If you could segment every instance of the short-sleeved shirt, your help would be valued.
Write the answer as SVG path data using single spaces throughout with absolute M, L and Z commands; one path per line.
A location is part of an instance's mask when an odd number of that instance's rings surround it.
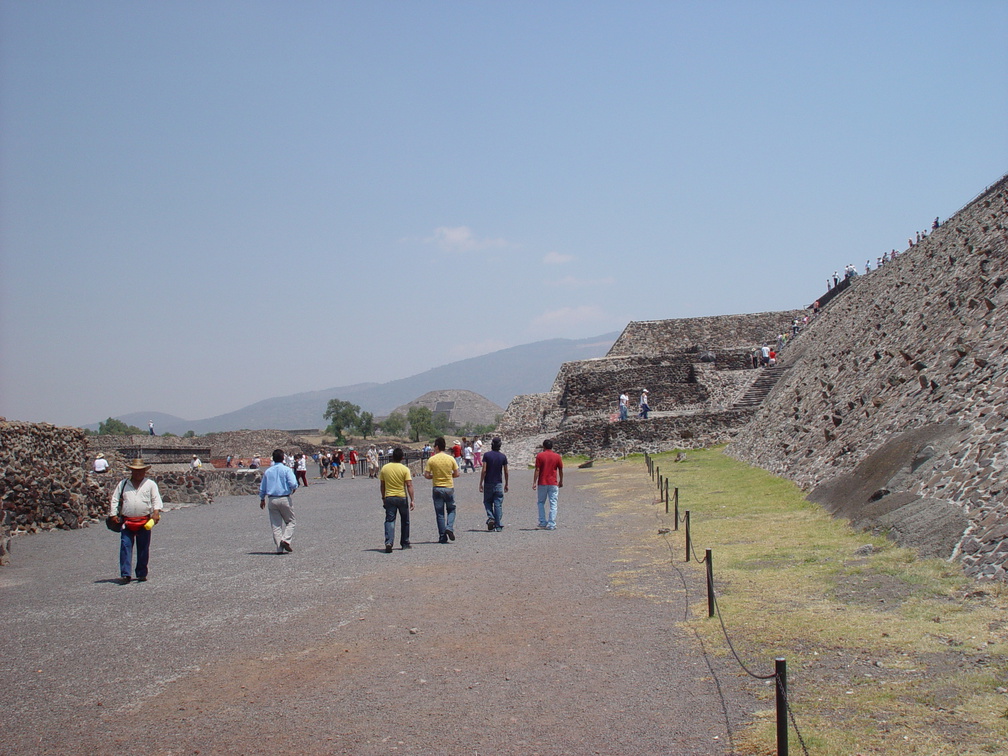
M 539 469 L 539 477 L 537 481 L 537 485 L 558 485 L 557 470 L 563 468 L 562 458 L 559 454 L 551 450 L 545 450 L 536 455 L 536 464 Z
M 446 453 L 438 453 L 431 456 L 427 461 L 425 469 L 432 473 L 432 483 L 434 487 L 438 487 L 453 488 L 453 472 L 460 469 L 454 458 Z
M 379 479 L 385 483 L 385 496 L 407 498 L 405 481 L 411 480 L 411 474 L 409 468 L 401 463 L 392 462 L 383 466 L 379 474 Z
M 163 509 L 163 502 L 157 484 L 153 479 L 145 477 L 137 488 L 133 485 L 132 479 L 127 479 L 125 483 L 118 483 L 112 493 L 111 501 L 110 514 L 126 517 L 141 517 Z
M 485 471 L 484 482 L 484 486 L 493 486 L 503 483 L 503 469 L 508 463 L 506 455 L 499 451 L 492 450 L 483 454 L 483 466 Z

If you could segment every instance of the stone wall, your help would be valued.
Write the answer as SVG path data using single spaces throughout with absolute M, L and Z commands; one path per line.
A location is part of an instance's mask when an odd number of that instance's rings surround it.
M 569 377 L 560 401 L 569 413 L 606 412 L 617 406 L 620 391 L 625 390 L 632 396 L 635 403 L 643 388 L 647 387 L 652 397 L 650 406 L 655 410 L 671 409 L 678 405 L 706 402 L 708 394 L 698 382 L 691 362 L 683 359 L 679 361 L 673 360 L 648 361 L 651 363 L 605 371 L 583 372 Z
M 836 501 L 835 481 L 848 480 L 847 505 L 882 513 L 872 517 L 850 516 L 888 531 L 893 514 L 912 502 L 931 502 L 919 516 L 934 515 L 936 527 L 947 521 L 940 513 L 950 504 L 969 520 L 950 550 L 969 574 L 998 578 L 1008 577 L 1008 289 L 1008 181 L 1007 176 L 914 247 L 880 269 L 855 279 L 848 291 L 835 298 L 802 335 L 789 358 L 790 370 L 770 394 L 753 422 L 728 449 L 732 455 L 794 480 L 802 487 Z M 959 430 L 950 435 L 910 434 L 921 429 L 946 428 L 950 422 Z M 883 476 L 875 454 L 888 443 Z M 912 533 L 905 542 L 915 546 Z
M 691 350 L 748 349 L 765 343 L 773 345 L 779 334 L 789 334 L 793 319 L 803 317 L 808 313 L 802 310 L 651 321 L 637 321 L 629 323 L 606 356 L 637 355 L 658 356 Z
M 159 469 L 155 467 L 148 471 L 148 476 L 157 483 L 165 505 L 199 504 L 211 504 L 215 498 L 226 496 L 258 494 L 262 470 L 205 468 L 196 472 L 186 469 Z M 125 477 L 125 472 L 120 472 L 98 476 L 91 474 L 92 478 L 99 480 L 107 510 L 113 488 Z
M 126 463 L 145 443 L 183 450 L 184 459 L 196 445 L 205 446 L 207 437 L 188 439 L 142 436 L 89 436 L 83 429 L 60 427 L 39 423 L 8 422 L 0 418 L 0 448 L 3 454 L 3 475 L 0 481 L 0 565 L 10 553 L 12 536 L 52 529 L 73 529 L 103 520 L 108 510 L 112 490 L 127 474 Z M 156 466 L 148 473 L 157 483 L 166 505 L 209 504 L 216 497 L 234 495 L 257 495 L 262 470 L 205 468 L 197 473 L 189 470 L 185 464 Z M 254 442 L 269 447 L 273 441 L 285 440 L 284 448 L 297 452 L 298 448 L 283 432 L 254 432 Z M 94 474 L 92 465 L 96 454 L 101 450 L 110 463 L 109 472 Z M 119 449 L 126 449 L 129 456 L 123 455 Z
M 9 551 L 11 534 L 15 532 L 33 532 L 57 528 L 76 528 L 95 517 L 104 516 L 107 500 L 100 485 L 85 472 L 90 462 L 83 430 L 50 425 L 6 421 L 0 418 L 0 449 L 3 455 L 3 474 L 0 483 L 0 564 Z
M 265 462 L 269 459 L 273 449 L 281 448 L 290 453 L 314 453 L 318 447 L 292 435 L 292 431 L 272 430 L 247 430 L 215 433 L 189 438 L 169 436 L 131 435 L 91 435 L 86 438 L 90 455 L 102 452 L 110 459 L 127 460 L 140 455 L 147 461 L 157 464 L 176 464 L 189 462 L 192 454 L 197 454 L 206 466 L 213 460 L 224 460 L 230 454 L 236 465 L 240 459 L 246 466 L 253 457 L 258 456 Z M 121 467 L 114 463 L 112 469 L 118 472 Z
M 544 394 L 522 395 L 512 400 L 498 425 L 497 433 L 504 437 L 515 437 L 531 435 L 547 434 L 558 428 L 564 417 L 564 411 L 560 404 L 561 392 L 549 392 Z
M 753 410 L 727 410 L 719 412 L 694 413 L 650 418 L 646 421 L 634 418 L 624 421 L 614 421 L 599 419 L 566 425 L 553 434 L 555 450 L 564 454 L 587 454 L 591 456 L 621 456 L 626 454 L 644 452 L 655 453 L 672 450 L 700 448 L 729 442 L 753 415 Z

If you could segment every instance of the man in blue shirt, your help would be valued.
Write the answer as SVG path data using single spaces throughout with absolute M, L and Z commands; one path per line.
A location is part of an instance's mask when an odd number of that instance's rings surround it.
M 265 509 L 269 499 L 269 515 L 277 554 L 292 551 L 291 540 L 295 525 L 295 519 L 292 507 L 291 496 L 298 486 L 294 472 L 283 463 L 284 453 L 282 449 L 275 449 L 272 454 L 273 465 L 264 471 L 260 486 L 261 508 Z

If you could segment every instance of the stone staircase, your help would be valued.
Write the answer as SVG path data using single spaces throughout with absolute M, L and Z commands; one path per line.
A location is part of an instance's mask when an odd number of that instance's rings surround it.
M 782 376 L 787 368 L 779 364 L 772 367 L 759 368 L 760 374 L 734 406 L 737 409 L 747 409 L 759 407 Z

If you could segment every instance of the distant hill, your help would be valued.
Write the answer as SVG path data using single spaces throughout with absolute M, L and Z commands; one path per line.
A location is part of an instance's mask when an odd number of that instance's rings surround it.
M 322 415 L 329 400 L 339 398 L 353 403 L 377 416 L 383 416 L 429 392 L 452 389 L 470 390 L 505 408 L 515 396 L 549 391 L 561 365 L 565 362 L 604 356 L 620 334 L 611 333 L 582 340 L 554 339 L 514 347 L 438 367 L 413 376 L 384 383 L 364 383 L 266 399 L 232 412 L 200 420 L 186 420 L 154 411 L 117 416 L 123 422 L 146 429 L 149 420 L 154 420 L 156 433 L 170 432 L 180 435 L 191 429 L 199 434 L 244 429 L 296 429 L 319 428 L 325 425 Z M 96 422 L 88 428 L 97 429 Z

